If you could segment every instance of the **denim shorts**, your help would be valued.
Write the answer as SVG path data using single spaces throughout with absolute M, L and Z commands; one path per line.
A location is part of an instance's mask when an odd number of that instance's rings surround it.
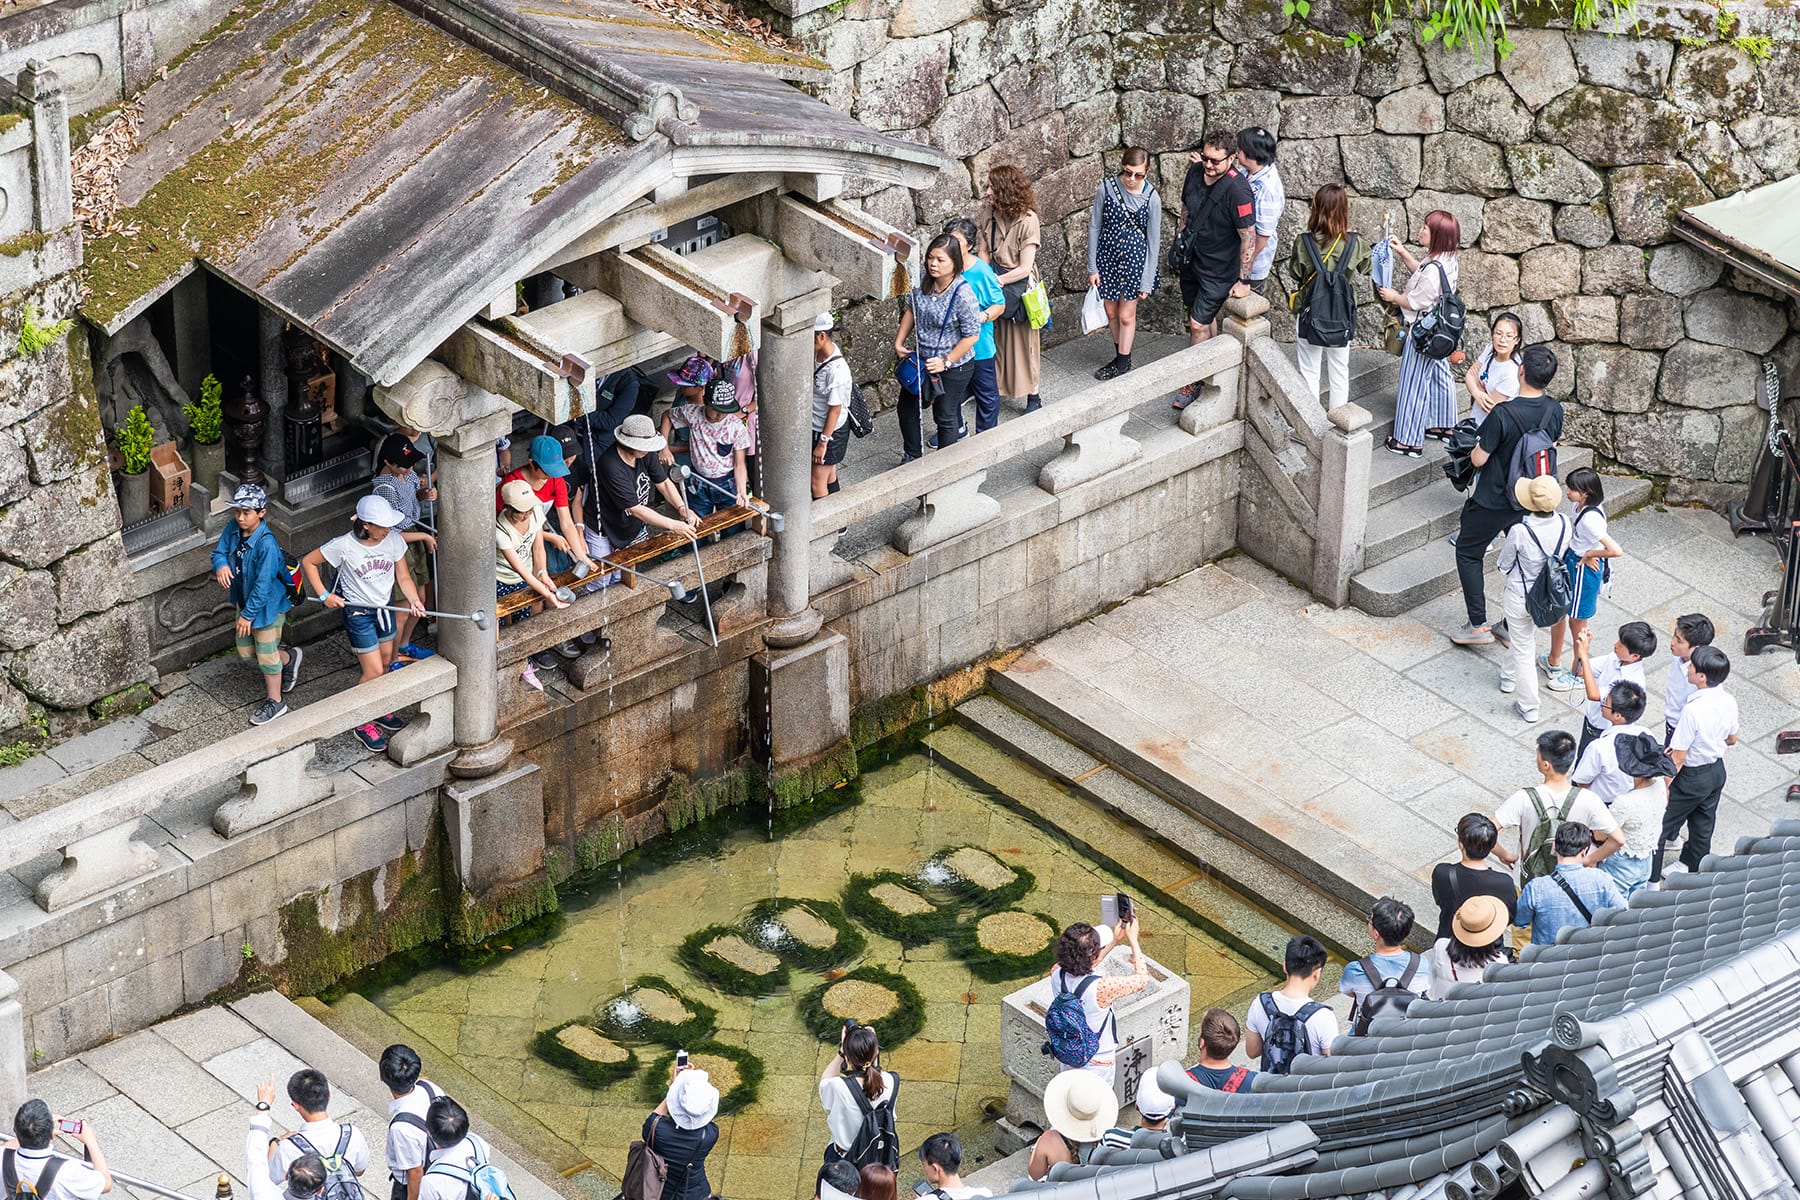
M 348 606 L 343 610 L 345 630 L 353 650 L 359 654 L 376 650 L 381 643 L 394 641 L 397 633 L 394 612 L 384 608 Z

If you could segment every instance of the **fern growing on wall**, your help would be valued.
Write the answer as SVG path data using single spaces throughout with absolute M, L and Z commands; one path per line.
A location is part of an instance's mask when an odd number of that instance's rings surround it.
M 72 320 L 46 323 L 42 322 L 35 307 L 28 304 L 25 308 L 16 350 L 21 355 L 34 354 L 64 337 L 72 326 Z

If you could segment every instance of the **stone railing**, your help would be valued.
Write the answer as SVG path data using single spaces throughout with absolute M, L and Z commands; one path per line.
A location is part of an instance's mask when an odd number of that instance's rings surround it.
M 36 900 L 49 913 L 142 878 L 162 866 L 156 848 L 133 838 L 142 819 L 169 805 L 237 781 L 240 789 L 220 802 L 210 818 L 214 832 L 228 840 L 309 807 L 333 794 L 334 776 L 307 772 L 322 741 L 414 704 L 420 709 L 406 727 L 388 737 L 388 757 L 399 766 L 410 766 L 451 746 L 455 666 L 440 655 L 300 708 L 268 725 L 252 728 L 107 786 L 9 827 L 0 844 L 0 870 L 13 870 L 45 853 L 60 853 L 63 863 L 37 883 Z
M 1315 596 L 1337 607 L 1347 602 L 1350 576 L 1358 569 L 1367 525 L 1372 418 L 1366 410 L 1350 402 L 1328 412 L 1317 397 L 1310 396 L 1286 349 L 1268 336 L 1267 300 L 1253 296 L 1229 304 L 1225 327 L 1244 339 L 1243 407 L 1246 457 L 1274 497 L 1274 511 L 1260 511 L 1256 494 L 1240 501 L 1240 539 L 1245 550 L 1266 564 L 1307 585 Z
M 817 500 L 813 506 L 812 591 L 816 595 L 848 578 L 849 566 L 832 553 L 846 528 L 914 500 L 918 510 L 899 525 L 892 538 L 894 548 L 909 556 L 1000 518 L 1001 501 L 981 490 L 993 463 L 1013 460 L 1059 438 L 1064 450 L 1040 470 L 1036 489 L 1055 497 L 1143 458 L 1143 446 L 1122 431 L 1129 416 L 1147 400 L 1199 379 L 1205 382 L 1201 396 L 1182 411 L 1178 426 L 1167 433 L 1193 443 L 1203 459 L 1237 448 L 1222 444 L 1237 437 L 1234 419 L 1244 347 L 1235 337 L 1219 337 L 1158 359 L 1141 361 L 1130 373 L 1062 397 L 1038 411 Z

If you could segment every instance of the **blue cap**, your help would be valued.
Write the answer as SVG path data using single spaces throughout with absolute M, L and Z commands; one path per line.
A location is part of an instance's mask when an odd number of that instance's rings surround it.
M 530 459 L 547 475 L 558 478 L 568 476 L 570 471 L 565 462 L 561 445 L 557 438 L 546 435 L 539 435 L 532 440 L 530 448 Z

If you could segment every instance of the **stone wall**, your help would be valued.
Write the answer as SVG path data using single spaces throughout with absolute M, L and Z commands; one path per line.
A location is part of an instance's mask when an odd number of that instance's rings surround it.
M 774 0 L 786 27 L 836 70 L 823 95 L 870 125 L 931 143 L 959 160 L 930 191 L 864 190 L 860 203 L 900 228 L 931 226 L 970 207 L 991 163 L 1014 162 L 1035 178 L 1046 235 L 1039 262 L 1061 289 L 1052 339 L 1076 333 L 1091 194 L 1124 145 L 1150 147 L 1171 213 L 1189 150 L 1207 127 L 1264 124 L 1281 139 L 1278 161 L 1290 199 L 1281 235 L 1286 246 L 1304 225 L 1308 196 L 1327 181 L 1352 187 L 1354 225 L 1375 236 L 1386 212 L 1410 239 L 1435 207 L 1456 213 L 1464 231 L 1463 294 L 1479 319 L 1510 308 L 1523 318 L 1528 338 L 1552 342 L 1563 364 L 1556 390 L 1572 401 L 1570 435 L 1627 466 L 1672 478 L 1670 496 L 1722 501 L 1748 476 L 1762 419 L 1752 406 L 1756 357 L 1774 351 L 1800 391 L 1800 309 L 1671 237 L 1670 217 L 1679 208 L 1792 174 L 1800 165 L 1800 12 L 1783 5 L 1638 4 L 1636 27 L 1613 32 L 1514 27 L 1511 56 L 1418 45 L 1404 27 L 1351 49 L 1343 35 L 1366 28 L 1353 5 L 1315 0 L 1305 22 L 1284 16 L 1276 0 L 1211 5 L 1182 0 L 857 0 L 823 7 L 808 0 Z M 863 379 L 886 373 L 893 308 L 869 304 L 848 320 L 850 354 Z M 1168 329 L 1181 318 L 1170 280 L 1145 315 Z M 1366 340 L 1379 334 L 1379 305 L 1368 305 L 1361 328 Z M 1291 318 L 1276 312 L 1277 335 L 1291 337 Z
M 125 556 L 83 328 L 73 320 L 82 285 L 80 238 L 69 213 L 66 115 L 52 76 L 44 74 L 21 95 L 0 75 L 0 742 L 11 742 L 34 722 L 79 720 L 87 707 L 148 677 L 147 636 Z M 27 320 L 41 333 L 57 331 L 47 344 L 29 350 L 20 340 Z

